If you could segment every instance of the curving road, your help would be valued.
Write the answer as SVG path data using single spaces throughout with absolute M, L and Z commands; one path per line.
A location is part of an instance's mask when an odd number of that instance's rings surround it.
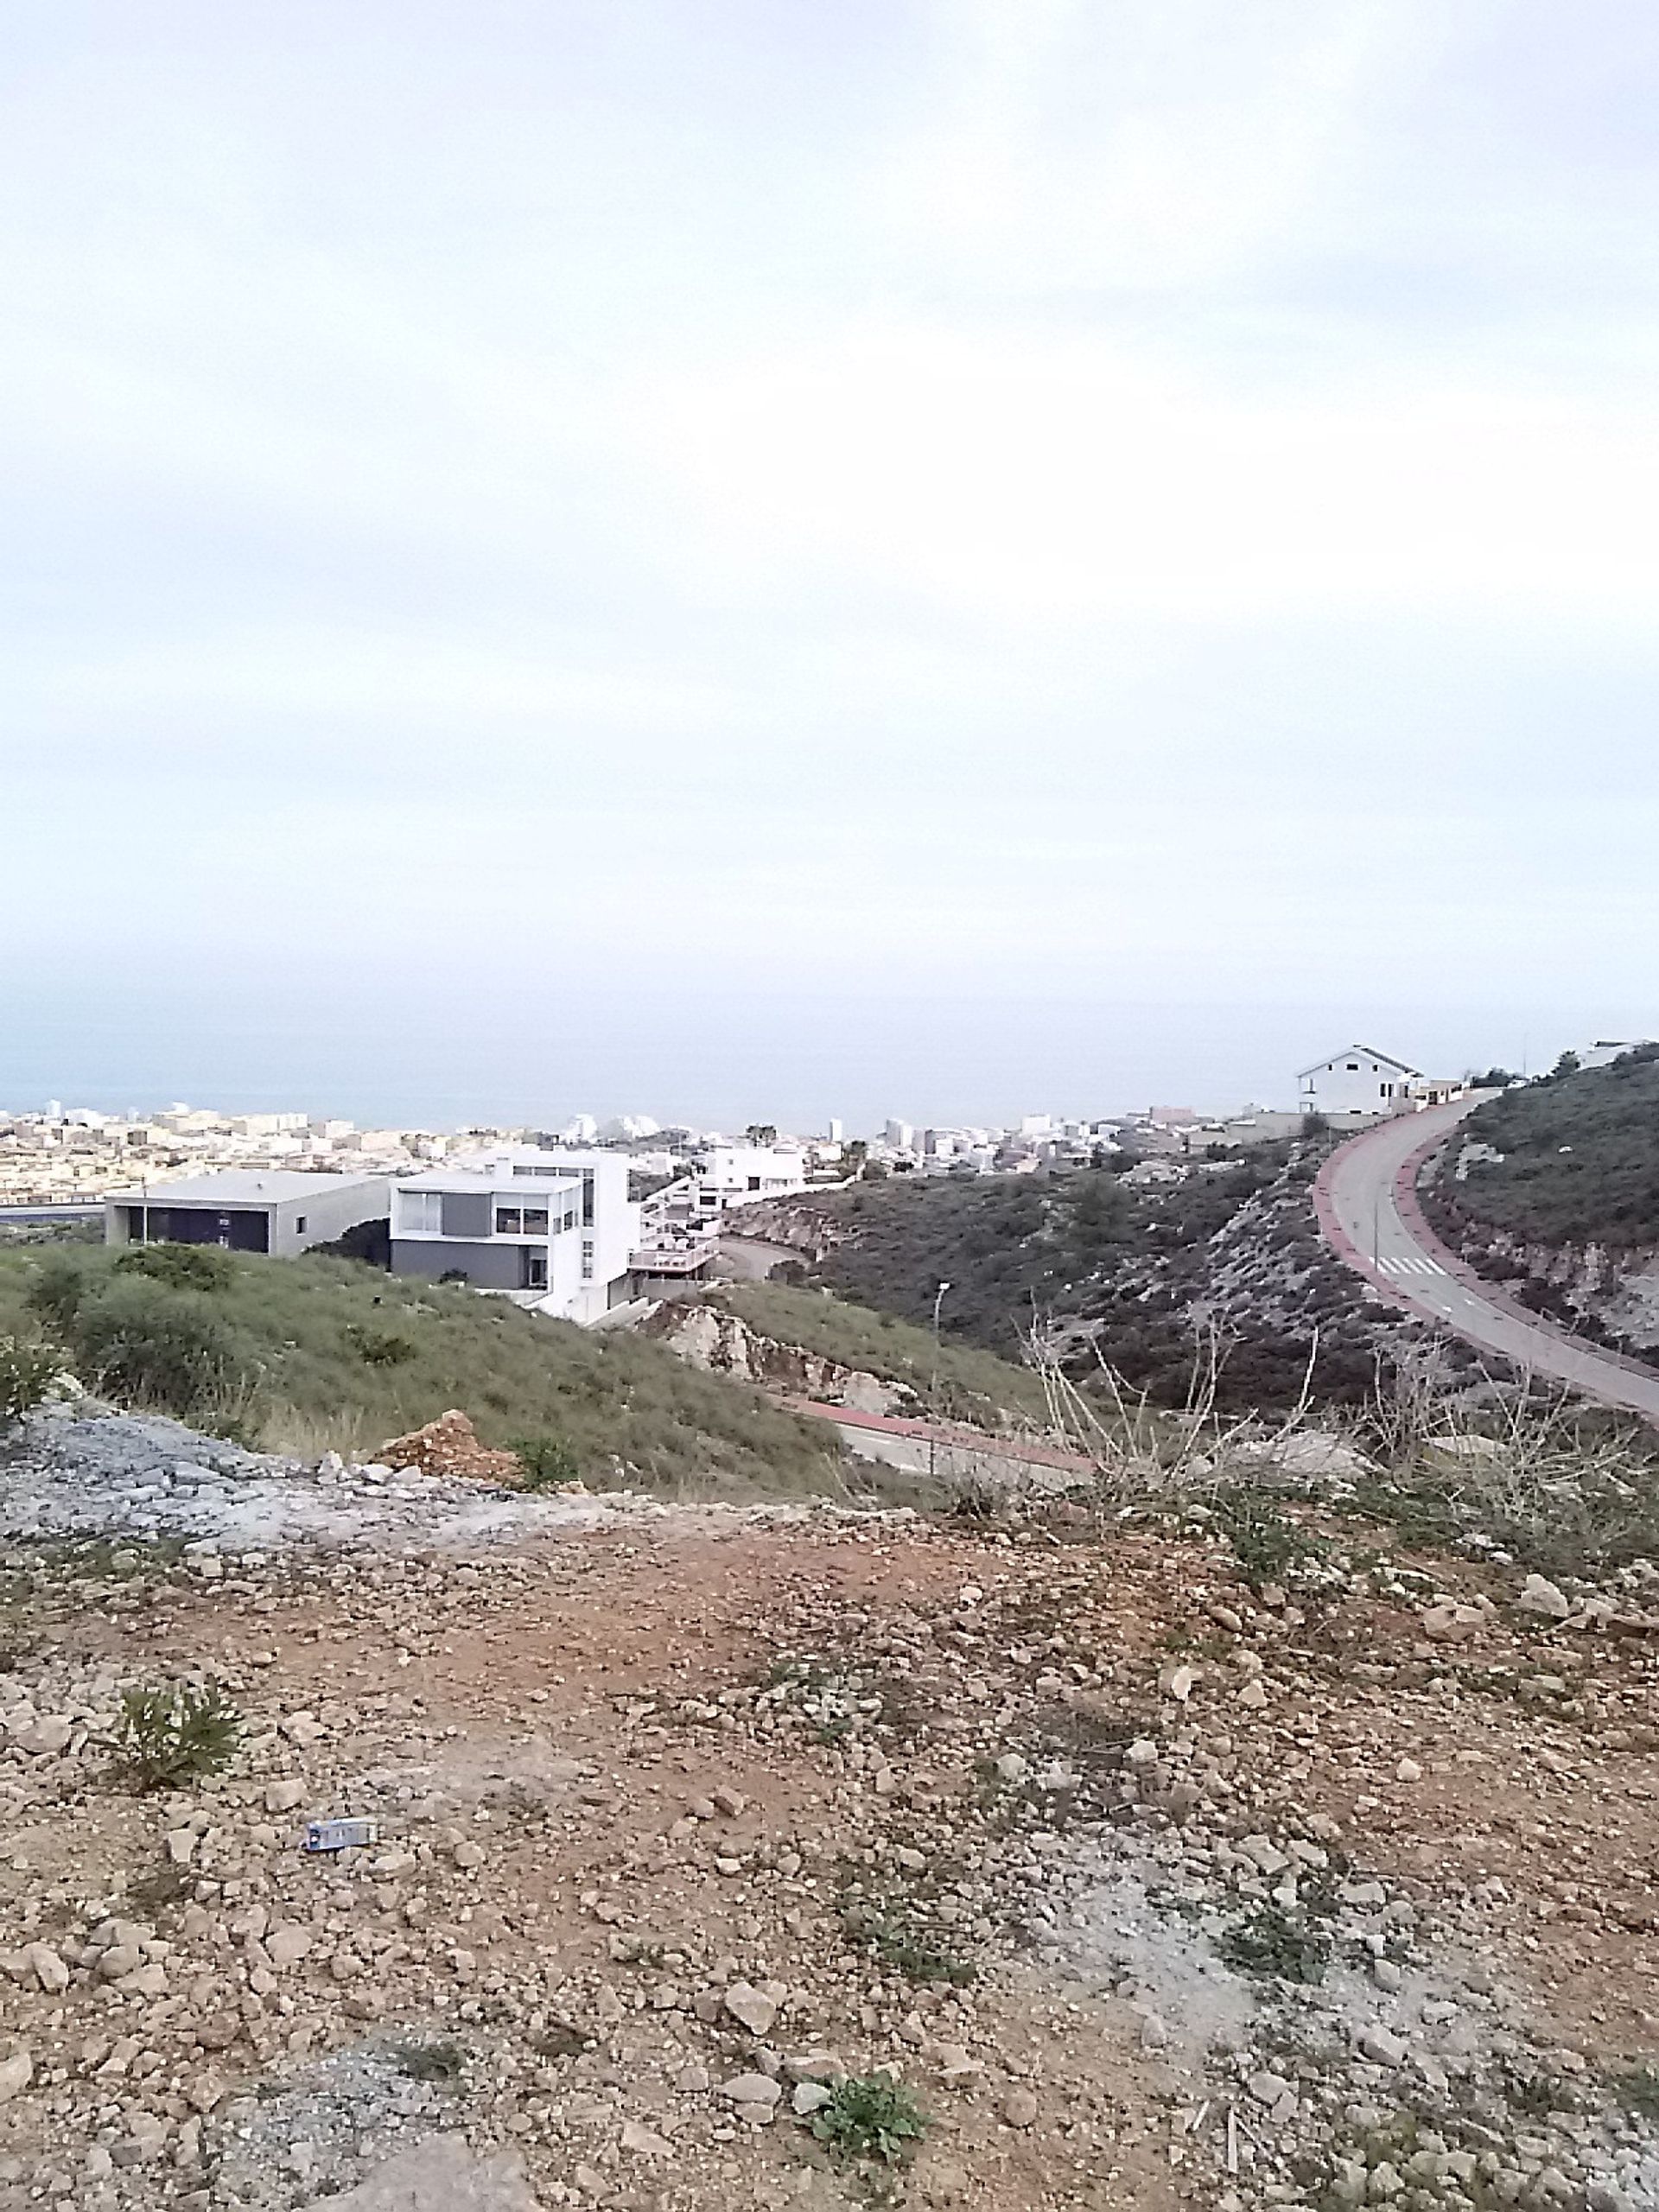
M 1659 1377 L 1628 1361 L 1580 1343 L 1535 1315 L 1481 1278 L 1433 1236 L 1414 1196 L 1417 1171 L 1425 1155 L 1480 1100 L 1478 1096 L 1379 1124 L 1350 1141 L 1327 1160 L 1314 1188 L 1322 1230 L 1338 1254 L 1393 1303 L 1444 1326 L 1519 1369 L 1562 1382 L 1586 1396 L 1659 1421 Z

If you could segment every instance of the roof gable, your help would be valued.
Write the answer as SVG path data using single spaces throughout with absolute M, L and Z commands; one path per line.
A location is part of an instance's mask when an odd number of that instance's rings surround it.
M 1422 1071 L 1378 1049 L 1363 1044 L 1352 1044 L 1297 1071 L 1298 1077 L 1321 1072 L 1335 1065 L 1339 1065 L 1348 1058 L 1362 1054 L 1405 1076 L 1421 1079 Z

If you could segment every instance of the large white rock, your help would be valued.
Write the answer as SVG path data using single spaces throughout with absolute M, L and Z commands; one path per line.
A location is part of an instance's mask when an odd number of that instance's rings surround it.
M 779 2000 L 771 1994 L 744 1982 L 739 1982 L 728 1988 L 723 1999 L 725 2011 L 753 2035 L 763 2037 L 772 2029 L 779 2008 Z
M 1567 1619 L 1574 1610 L 1572 1602 L 1558 1586 L 1540 1573 L 1529 1573 L 1515 1603 L 1523 1611 L 1558 1619 Z

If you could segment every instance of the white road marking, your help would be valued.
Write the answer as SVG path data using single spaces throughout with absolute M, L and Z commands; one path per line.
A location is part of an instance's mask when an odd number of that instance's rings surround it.
M 1382 1271 L 1392 1274 L 1409 1274 L 1444 1276 L 1446 1271 L 1440 1264 L 1421 1255 L 1382 1257 L 1377 1263 Z

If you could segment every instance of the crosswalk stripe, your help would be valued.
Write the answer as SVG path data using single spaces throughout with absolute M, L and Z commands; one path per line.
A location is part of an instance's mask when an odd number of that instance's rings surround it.
M 1442 1265 L 1420 1255 L 1382 1257 L 1376 1262 L 1382 1272 L 1393 1274 L 1444 1275 L 1446 1271 Z

